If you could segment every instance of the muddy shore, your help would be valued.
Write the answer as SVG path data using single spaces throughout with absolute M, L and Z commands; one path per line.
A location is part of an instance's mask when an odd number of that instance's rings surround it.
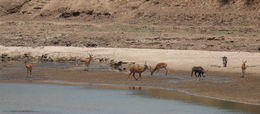
M 46 47 L 38 47 L 34 48 L 28 47 L 5 47 L 1 46 L 0 48 L 1 52 L 7 54 L 11 57 L 15 57 L 23 55 L 27 52 L 32 57 L 37 58 L 45 54 L 54 59 L 55 60 L 62 57 L 69 58 L 74 57 L 83 59 L 87 58 L 90 53 L 94 55 L 94 58 L 109 58 L 109 60 L 132 62 L 142 65 L 146 62 L 152 66 L 159 62 L 167 62 L 171 74 L 165 77 L 163 70 L 155 75 L 154 77 L 151 77 L 149 72 L 145 73 L 141 80 L 137 81 L 133 80 L 128 80 L 127 77 L 129 71 L 118 72 L 112 71 L 107 62 L 101 63 L 95 60 L 91 63 L 89 72 L 84 71 L 84 64 L 80 64 L 78 65 L 73 62 L 69 65 L 64 63 L 39 63 L 36 61 L 32 61 L 33 65 L 33 76 L 32 80 L 26 79 L 26 70 L 22 61 L 17 64 L 17 62 L 6 61 L 1 63 L 1 72 L 0 74 L 1 82 L 39 82 L 58 83 L 57 80 L 61 81 L 76 82 L 71 84 L 76 84 L 79 82 L 93 84 L 110 84 L 130 86 L 137 86 L 163 88 L 173 89 L 190 94 L 207 97 L 251 104 L 256 104 L 260 105 L 260 88 L 259 84 L 260 80 L 259 74 L 260 74 L 259 59 L 260 55 L 259 53 L 237 52 L 226 52 L 206 51 L 184 50 L 166 50 L 119 48 L 90 48 L 68 47 L 56 47 L 52 46 Z M 202 66 L 207 70 L 207 74 L 206 78 L 200 78 L 190 77 L 190 73 L 191 67 L 197 65 Z M 247 69 L 245 78 L 240 78 L 241 74 L 240 64 L 242 60 L 247 60 L 248 69 Z M 221 66 L 222 62 L 220 58 L 224 55 L 229 58 L 228 67 L 225 68 Z
M 92 64 L 89 71 L 84 71 L 84 66 L 77 66 L 65 64 L 59 64 L 55 63 L 49 64 L 44 63 L 38 64 L 34 64 L 33 78 L 26 78 L 26 71 L 22 63 L 11 63 L 5 66 L 1 66 L 0 82 L 18 82 L 33 83 L 31 82 L 40 83 L 62 84 L 77 85 L 82 85 L 87 84 L 95 86 L 102 86 L 103 88 L 124 89 L 128 89 L 124 87 L 128 87 L 144 87 L 161 88 L 183 92 L 189 94 L 217 99 L 243 103 L 249 104 L 260 105 L 260 88 L 259 84 L 260 78 L 256 76 L 251 77 L 242 79 L 234 76 L 219 76 L 213 75 L 202 79 L 191 77 L 183 72 L 176 73 L 172 71 L 168 76 L 165 76 L 164 73 L 156 73 L 156 75 L 152 77 L 149 74 L 149 72 L 145 72 L 142 78 L 138 81 L 132 80 L 127 80 L 128 71 L 121 72 L 113 71 L 105 64 L 101 65 Z

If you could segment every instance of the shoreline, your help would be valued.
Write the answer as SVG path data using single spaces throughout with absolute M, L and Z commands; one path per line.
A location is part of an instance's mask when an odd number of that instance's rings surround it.
M 155 89 L 159 89 L 169 91 L 173 91 L 186 94 L 188 95 L 192 95 L 193 96 L 206 98 L 218 100 L 230 102 L 239 103 L 250 105 L 253 105 L 260 106 L 260 103 L 256 103 L 244 102 L 232 100 L 225 99 L 208 96 L 205 96 L 190 92 L 189 91 L 181 90 L 177 88 L 167 88 L 163 87 L 147 86 L 142 86 L 136 85 L 132 87 L 136 87 L 140 88 L 139 87 L 148 89 L 150 88 Z M 74 82 L 70 82 L 62 81 L 58 80 L 56 81 L 40 81 L 40 83 L 54 84 L 63 85 L 63 84 L 65 85 L 69 84 L 67 85 L 81 85 L 94 86 L 98 88 L 113 89 L 118 89 L 118 88 L 118 87 L 122 87 L 127 89 L 127 88 L 132 86 L 130 85 L 114 84 L 98 83 L 86 83 Z M 101 86 L 106 86 L 104 87 L 99 87 Z M 121 89 L 123 88 L 119 88 L 120 89 Z
M 72 57 L 87 58 L 89 53 L 93 54 L 95 58 L 101 58 L 105 57 L 119 61 L 135 62 L 142 65 L 146 60 L 149 65 L 153 65 L 161 60 L 168 63 L 168 67 L 170 75 L 165 76 L 162 69 L 162 73 L 157 73 L 156 76 L 151 77 L 147 72 L 140 81 L 127 80 L 128 71 L 124 72 L 103 71 L 100 62 L 99 64 L 93 63 L 90 72 L 86 72 L 82 66 L 67 65 L 63 66 L 57 65 L 49 66 L 53 63 L 42 65 L 42 63 L 33 63 L 34 65 L 33 78 L 37 80 L 58 80 L 70 82 L 85 83 L 89 83 L 93 84 L 98 83 L 104 84 L 127 85 L 136 85 L 146 87 L 168 88 L 181 90 L 189 92 L 197 96 L 204 96 L 210 98 L 250 104 L 260 104 L 260 84 L 259 86 L 260 79 L 259 75 L 260 71 L 257 66 L 260 62 L 260 53 L 234 52 L 213 52 L 205 51 L 183 50 L 168 50 L 136 49 L 127 48 L 125 49 L 117 48 L 87 48 L 65 47 L 51 47 L 36 48 L 22 47 L 0 47 L 3 53 L 7 53 L 11 56 L 22 55 L 25 53 L 29 53 L 34 57 L 40 57 L 42 54 L 58 52 L 63 54 L 51 55 L 49 56 L 55 59 L 61 57 Z M 0 74 L 0 78 L 7 79 L 23 80 L 26 75 L 26 72 L 22 63 L 11 63 L 12 68 L 7 67 L 3 64 L 1 70 L 14 70 L 17 68 L 20 70 L 6 74 Z M 249 67 L 245 78 L 240 78 L 240 68 L 232 68 L 240 65 L 239 60 L 231 60 L 237 57 L 237 53 L 242 54 L 241 58 L 249 58 L 248 63 L 257 67 Z M 198 64 L 206 68 L 208 71 L 206 78 L 201 79 L 193 77 L 190 77 L 190 72 L 191 66 Z M 221 64 L 221 59 L 219 53 L 229 55 L 231 59 L 228 68 L 211 67 L 210 64 Z M 72 54 L 74 52 L 83 52 L 78 55 Z M 5 80 L 1 80 L 0 82 L 6 81 Z M 194 54 L 197 56 L 192 56 Z
M 143 65 L 146 61 L 148 65 L 154 66 L 160 62 L 167 62 L 169 70 L 178 71 L 190 72 L 193 66 L 201 66 L 205 69 L 209 71 L 208 73 L 215 72 L 223 72 L 223 74 L 227 73 L 236 74 L 241 74 L 241 68 L 242 61 L 247 60 L 247 65 L 249 66 L 246 72 L 249 76 L 260 76 L 260 60 L 257 58 L 260 58 L 260 53 L 244 52 L 235 52 L 215 51 L 193 50 L 176 50 L 154 49 L 148 49 L 126 48 L 95 48 L 73 47 L 52 46 L 40 47 L 34 47 L 36 48 L 28 47 L 8 47 L 0 46 L 1 55 L 4 53 L 10 56 L 20 56 L 28 52 L 32 57 L 39 57 L 44 54 L 48 54 L 48 56 L 54 59 L 63 58 L 61 57 L 70 58 L 74 57 L 82 59 L 88 58 L 90 53 L 94 55 L 94 58 L 108 58 L 111 60 L 119 61 L 134 62 Z M 228 62 L 228 67 L 222 67 L 222 56 L 227 56 L 229 61 Z
M 165 91 L 172 91 L 177 92 L 179 93 L 193 96 L 198 97 L 209 99 L 218 100 L 227 102 L 238 103 L 247 105 L 260 106 L 260 103 L 255 103 L 245 102 L 233 100 L 220 98 L 208 96 L 201 95 L 194 93 L 191 92 L 186 90 L 181 90 L 177 88 L 169 88 L 161 87 L 149 86 L 135 85 L 117 84 L 99 83 L 78 82 L 71 82 L 59 80 L 44 80 L 40 81 L 28 82 L 33 80 L 15 80 L 9 81 L 11 80 L 6 81 L 0 80 L 0 83 L 31 83 L 46 84 L 63 85 L 69 85 L 82 86 L 95 87 L 93 88 L 106 89 L 123 90 L 135 90 L 131 88 L 136 88 L 136 90 L 140 90 L 145 89 L 157 89 Z

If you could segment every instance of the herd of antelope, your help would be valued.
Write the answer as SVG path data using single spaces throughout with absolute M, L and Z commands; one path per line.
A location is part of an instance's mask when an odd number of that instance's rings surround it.
M 163 62 L 161 62 L 155 65 L 155 66 L 153 69 L 152 67 L 147 65 L 145 61 L 145 63 L 143 66 L 137 65 L 136 66 L 134 62 L 132 62 L 132 64 L 129 68 L 130 74 L 129 72 L 128 79 L 131 79 L 132 76 L 135 80 L 137 80 L 142 77 L 142 73 L 148 70 L 151 72 L 151 77 L 154 73 L 154 72 L 164 69 L 165 71 L 165 75 L 167 75 L 168 74 L 167 63 Z M 191 78 L 194 74 L 197 77 L 205 77 L 205 75 L 204 75 L 206 72 L 203 67 L 199 66 L 193 66 L 191 70 Z M 32 70 L 33 66 L 32 63 L 29 62 L 30 58 L 28 54 L 24 54 L 24 64 L 27 71 L 27 77 L 32 77 Z M 121 68 L 122 64 L 127 64 L 127 62 L 121 62 L 123 61 L 115 62 L 114 60 L 110 60 L 110 62 L 109 63 L 112 68 L 120 70 L 126 70 L 126 68 Z M 95 60 L 92 54 L 89 54 L 89 57 L 83 60 L 83 61 L 85 65 L 85 69 L 83 70 L 87 71 L 89 70 L 89 66 L 93 60 Z M 242 70 L 242 74 L 241 78 L 244 78 L 245 76 L 245 72 L 247 68 L 246 61 L 242 61 L 241 70 Z M 223 66 L 223 67 L 227 67 L 227 61 L 228 61 L 226 56 L 224 56 L 223 58 L 222 56 Z M 107 61 L 110 59 L 106 58 L 97 59 L 101 62 Z M 44 60 L 47 59 L 47 55 L 45 54 L 40 57 Z M 2 61 L 4 56 L 5 57 L 7 56 L 2 54 Z M 136 77 L 135 74 L 139 74 L 139 77 Z M 76 60 L 77 62 L 78 64 L 78 60 Z

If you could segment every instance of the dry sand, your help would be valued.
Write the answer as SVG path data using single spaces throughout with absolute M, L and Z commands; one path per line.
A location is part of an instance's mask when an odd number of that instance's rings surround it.
M 260 30 L 259 26 L 219 26 L 214 25 L 208 26 L 204 25 L 198 26 L 197 25 L 189 26 L 169 25 L 165 26 L 161 25 L 139 24 L 112 23 L 100 24 L 88 22 L 68 21 L 48 21 L 44 20 L 40 21 L 19 21 L 8 20 L 0 22 L 0 45 L 7 46 L 31 47 L 44 46 L 61 46 L 84 47 L 95 47 L 118 48 L 131 48 L 154 49 L 165 49 L 188 50 L 197 50 L 220 51 L 236 51 L 255 52 L 259 52 L 260 50 L 259 44 Z
M 0 53 L 7 53 L 11 56 L 19 55 L 23 55 L 25 53 L 31 53 L 32 56 L 36 57 L 46 53 L 53 58 L 64 57 L 70 57 L 87 58 L 88 54 L 92 53 L 95 58 L 101 58 L 105 57 L 119 61 L 135 62 L 139 64 L 143 64 L 146 62 L 150 65 L 154 66 L 157 62 L 164 62 L 168 63 L 168 68 L 174 71 L 172 73 L 179 71 L 190 72 L 193 66 L 201 66 L 208 70 L 208 73 L 223 73 L 220 75 L 225 75 L 230 73 L 235 74 L 238 78 L 241 74 L 241 65 L 243 60 L 247 60 L 247 65 L 249 66 L 247 70 L 247 76 L 259 76 L 260 72 L 260 53 L 240 52 L 224 52 L 212 51 L 178 50 L 152 49 L 142 49 L 120 48 L 91 48 L 69 47 L 56 47 L 52 46 L 31 48 L 32 47 L 6 47 L 0 46 Z M 228 67 L 226 68 L 222 67 L 222 57 L 227 55 L 228 59 Z

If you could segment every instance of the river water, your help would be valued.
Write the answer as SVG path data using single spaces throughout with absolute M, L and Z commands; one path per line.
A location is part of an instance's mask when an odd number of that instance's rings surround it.
M 236 103 L 231 103 L 223 101 L 216 102 L 206 99 L 203 100 L 194 98 L 190 96 L 181 97 L 184 95 L 180 94 L 171 93 L 154 89 L 140 90 L 118 90 L 95 88 L 87 86 L 61 85 L 46 84 L 32 83 L 0 83 L 0 114 L 161 114 L 221 114 L 225 113 L 229 114 L 248 113 L 258 113 L 259 106 L 251 106 L 252 109 L 248 108 L 244 109 L 247 105 Z M 214 103 L 207 103 L 212 102 Z

